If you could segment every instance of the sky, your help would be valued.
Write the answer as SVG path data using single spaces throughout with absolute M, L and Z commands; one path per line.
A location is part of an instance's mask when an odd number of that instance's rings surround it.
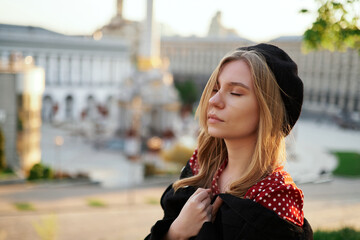
M 280 36 L 302 35 L 305 30 L 310 27 L 315 18 L 315 14 L 300 14 L 299 11 L 304 8 L 315 10 L 317 6 L 315 0 L 216 0 L 154 0 L 155 18 L 159 23 L 164 23 L 179 35 L 184 36 L 196 35 L 201 37 L 206 35 L 212 18 L 218 10 L 222 12 L 222 22 L 225 27 L 236 29 L 240 36 L 256 42 L 267 41 Z M 84 35 L 92 34 L 95 30 L 108 23 L 116 13 L 116 0 L 0 0 L 0 23 L 6 24 L 27 25 L 42 27 L 47 29 L 65 34 Z M 124 9 L 123 14 L 126 19 L 140 21 L 145 18 L 146 0 L 124 0 Z

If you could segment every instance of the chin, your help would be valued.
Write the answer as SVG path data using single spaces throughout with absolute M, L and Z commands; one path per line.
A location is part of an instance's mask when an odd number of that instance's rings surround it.
M 212 127 L 208 127 L 208 131 L 207 131 L 210 136 L 217 138 L 226 139 L 230 140 L 231 139 L 243 139 L 251 137 L 257 137 L 258 132 L 256 131 L 258 130 L 250 131 L 242 131 L 237 134 L 235 132 L 228 129 L 227 128 L 224 132 L 224 129 L 220 129 Z
M 225 137 L 223 131 L 217 130 L 218 129 L 208 128 L 208 131 L 207 131 L 210 136 L 217 138 L 223 138 Z

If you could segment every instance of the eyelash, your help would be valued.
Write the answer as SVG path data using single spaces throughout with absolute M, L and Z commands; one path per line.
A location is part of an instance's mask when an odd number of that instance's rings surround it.
M 237 96 L 241 96 L 244 94 L 234 93 L 230 93 L 232 95 Z M 213 92 L 218 92 L 218 89 L 213 89 Z

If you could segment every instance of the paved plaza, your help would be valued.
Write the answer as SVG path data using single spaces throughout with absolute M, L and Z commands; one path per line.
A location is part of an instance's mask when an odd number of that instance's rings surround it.
M 41 146 L 42 152 L 42 163 L 52 167 L 55 171 L 62 171 L 74 175 L 80 173 L 84 173 L 89 176 L 92 181 L 97 182 L 101 182 L 102 186 L 107 187 L 122 187 L 143 182 L 143 165 L 139 162 L 128 161 L 120 150 L 108 148 L 96 147 L 97 144 L 106 142 L 107 136 L 97 136 L 91 132 L 93 125 L 86 123 L 79 125 L 66 125 L 56 128 L 49 125 L 42 125 L 42 132 Z M 62 146 L 55 146 L 55 138 L 60 136 L 63 140 Z

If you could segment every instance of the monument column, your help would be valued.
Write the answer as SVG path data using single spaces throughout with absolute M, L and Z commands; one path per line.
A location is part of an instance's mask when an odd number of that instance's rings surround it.
M 151 69 L 161 67 L 160 52 L 160 37 L 157 31 L 155 21 L 153 17 L 154 13 L 153 0 L 147 0 L 147 11 L 143 35 L 142 38 L 140 50 L 138 62 L 138 66 L 140 71 L 146 71 Z
M 121 17 L 122 19 L 123 15 L 123 0 L 117 0 L 117 16 Z

